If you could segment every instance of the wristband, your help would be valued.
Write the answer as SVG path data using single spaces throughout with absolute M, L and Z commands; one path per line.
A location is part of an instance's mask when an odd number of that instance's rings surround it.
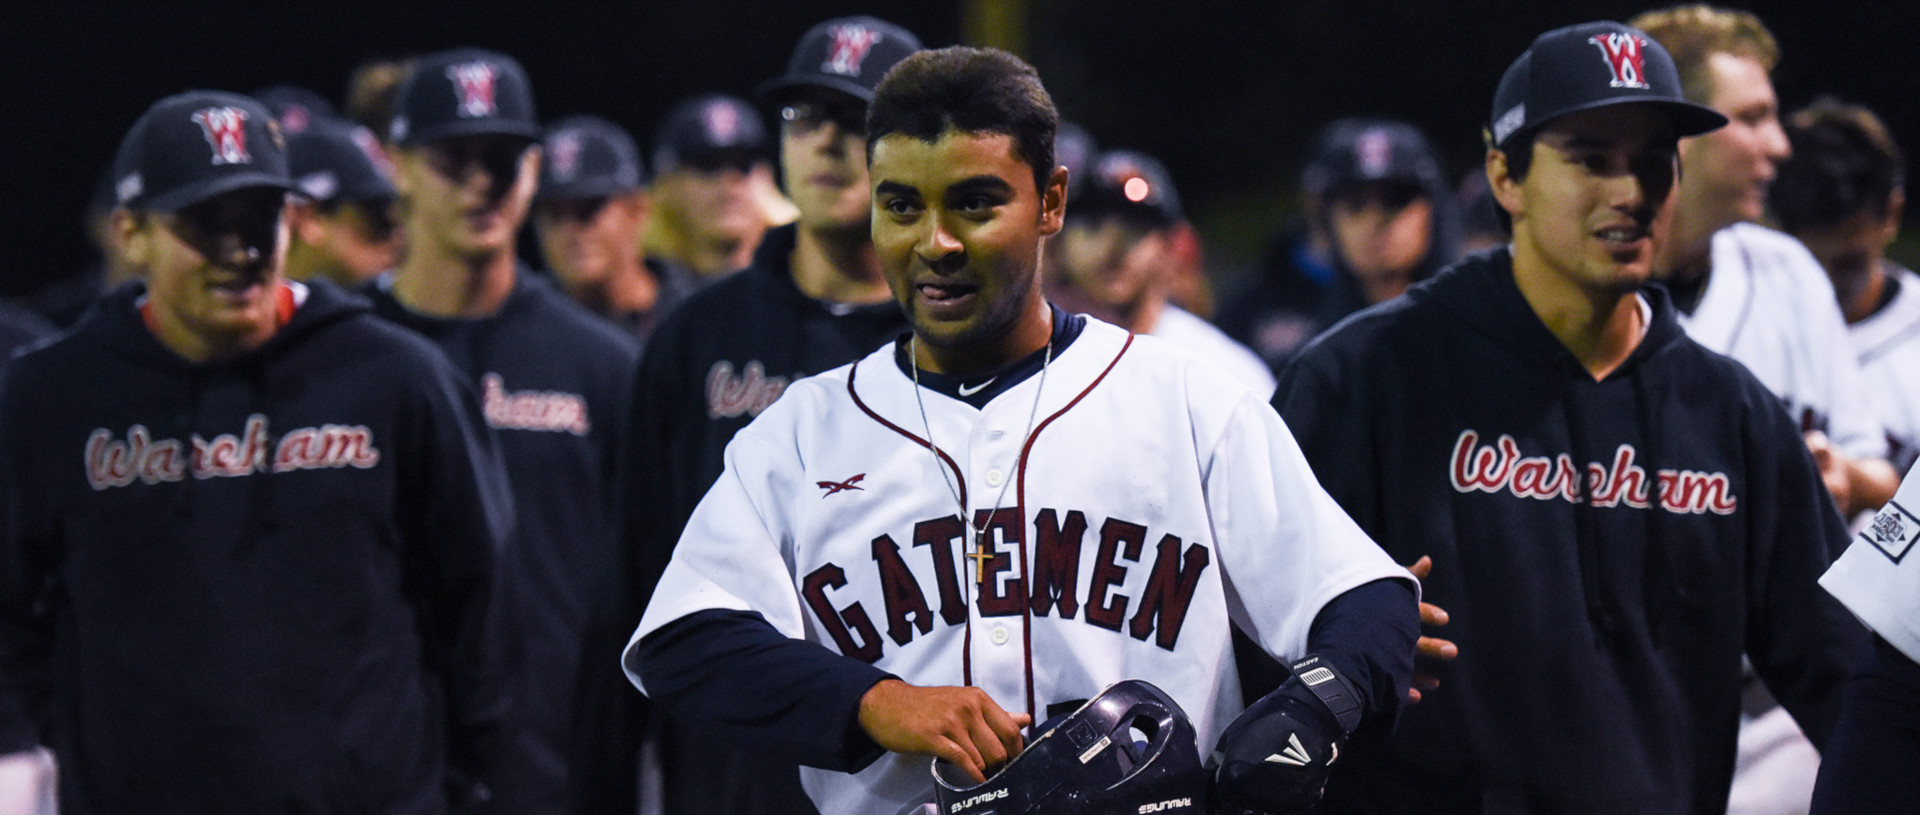
M 1364 703 L 1353 685 L 1316 656 L 1310 656 L 1289 666 L 1295 677 L 1325 705 L 1335 718 L 1345 735 L 1351 735 L 1362 719 L 1364 712 Z

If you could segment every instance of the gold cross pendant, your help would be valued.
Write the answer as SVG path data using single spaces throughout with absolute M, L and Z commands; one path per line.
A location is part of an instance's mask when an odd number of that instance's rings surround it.
M 977 585 L 984 586 L 984 568 L 985 562 L 992 559 L 995 555 L 988 553 L 976 539 L 974 550 L 962 556 L 972 561 L 975 571 L 975 580 Z

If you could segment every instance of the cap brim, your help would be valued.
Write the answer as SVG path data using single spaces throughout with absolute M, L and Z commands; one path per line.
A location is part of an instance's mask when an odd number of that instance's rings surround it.
M 218 195 L 242 189 L 259 187 L 274 188 L 289 192 L 298 192 L 293 184 L 284 178 L 265 173 L 250 172 L 229 174 L 194 184 L 187 185 L 150 198 L 138 205 L 141 209 L 160 212 L 171 212 L 186 208 Z
M 1612 98 L 1600 100 L 1555 111 L 1537 123 L 1516 131 L 1501 143 L 1500 147 L 1513 143 L 1516 139 L 1539 132 L 1542 128 L 1567 115 L 1614 106 L 1634 104 L 1651 105 L 1667 114 L 1678 137 L 1696 136 L 1719 129 L 1729 123 L 1730 119 L 1711 108 L 1688 101 L 1671 99 Z
M 445 123 L 411 132 L 399 142 L 403 146 L 414 146 L 422 143 L 446 138 L 477 135 L 502 135 L 519 137 L 531 142 L 538 142 L 544 134 L 544 130 L 536 125 L 499 119 L 472 119 Z
M 796 76 L 788 75 L 760 84 L 755 92 L 757 98 L 768 104 L 781 102 L 801 90 L 813 88 L 832 90 L 851 96 L 863 104 L 870 104 L 874 96 L 874 90 L 852 80 L 826 75 L 810 75 Z

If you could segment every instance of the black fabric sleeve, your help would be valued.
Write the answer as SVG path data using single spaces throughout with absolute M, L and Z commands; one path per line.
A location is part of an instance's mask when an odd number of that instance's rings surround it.
M 1359 690 L 1364 704 L 1362 721 L 1393 718 L 1407 693 L 1413 671 L 1415 643 L 1419 635 L 1419 616 L 1417 602 L 1410 580 L 1383 578 L 1359 586 L 1335 597 L 1319 611 L 1310 630 L 1307 651 L 1325 661 Z
M 1747 445 L 1762 469 L 1751 476 L 1746 505 L 1750 526 L 1748 533 L 1746 651 L 1757 673 L 1816 746 L 1824 746 L 1838 713 L 1841 687 L 1850 669 L 1866 656 L 1871 634 L 1832 596 L 1819 587 L 1816 581 L 1847 545 L 1849 535 L 1797 430 L 1776 406 L 1758 404 L 1749 411 L 1759 417 Z
M 41 731 L 52 689 L 53 622 L 46 613 L 47 591 L 54 577 L 53 535 L 43 510 L 48 502 L 33 489 L 39 481 L 34 468 L 29 464 L 25 438 L 35 423 L 21 415 L 29 396 L 0 377 L 0 754 L 26 750 L 43 741 Z
M 710 731 L 738 747 L 817 768 L 857 773 L 884 753 L 858 725 L 859 700 L 874 684 L 896 676 L 812 643 L 783 636 L 757 612 L 715 609 L 689 614 L 650 633 L 626 654 L 627 667 L 638 675 L 661 711 Z
M 1850 679 L 1843 694 L 1838 723 L 1823 752 L 1812 803 L 1812 814 L 1920 812 L 1920 783 L 1915 783 L 1913 767 L 1920 766 L 1920 665 L 1882 639 L 1875 637 L 1871 657 L 1860 673 Z

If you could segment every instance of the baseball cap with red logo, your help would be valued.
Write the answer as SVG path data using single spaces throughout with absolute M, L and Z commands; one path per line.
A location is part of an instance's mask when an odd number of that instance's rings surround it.
M 591 116 L 572 116 L 554 123 L 549 127 L 545 138 L 541 182 L 536 197 L 541 200 L 591 198 L 623 194 L 639 189 L 645 182 L 645 174 L 636 145 L 625 129 L 605 119 Z
M 1642 31 L 1617 22 L 1603 21 L 1565 27 L 1544 33 L 1505 71 L 1497 88 L 1486 136 L 1489 145 L 1503 150 L 1516 136 L 1537 131 L 1542 125 L 1561 116 L 1607 106 L 1636 103 L 1653 104 L 1668 114 L 1679 136 L 1693 136 L 1716 129 L 1727 123 L 1726 116 L 1684 98 L 1677 69 L 1668 51 Z
M 495 134 L 518 136 L 530 142 L 540 139 L 544 131 L 537 123 L 530 81 L 521 65 L 510 56 L 482 49 L 466 48 L 438 52 L 419 58 L 397 92 L 394 117 L 387 136 L 393 142 L 407 148 L 424 142 L 457 136 Z
M 766 129 L 760 116 L 747 102 L 731 96 L 714 93 L 684 100 L 670 109 L 654 136 L 653 164 L 656 172 L 667 173 L 684 166 L 710 170 L 731 166 L 743 168 L 765 158 L 768 142 Z
M 1122 216 L 1155 228 L 1165 228 L 1178 222 L 1183 217 L 1179 199 L 1168 172 L 1158 160 L 1141 153 L 1125 150 L 1110 150 L 1099 154 L 1093 159 L 1091 169 L 1076 195 L 1069 195 L 1068 218 Z
M 341 119 L 320 117 L 309 120 L 304 128 L 287 134 L 289 162 L 296 190 L 313 201 L 324 203 L 335 201 L 381 202 L 396 199 L 397 193 L 391 181 L 392 169 L 378 141 L 366 127 Z
M 225 192 L 252 187 L 292 188 L 285 142 L 271 112 L 257 100 L 236 93 L 196 90 L 164 98 L 148 108 L 120 143 L 113 163 L 114 192 L 117 203 L 130 209 L 165 212 L 178 210 Z
M 917 37 L 901 27 L 870 16 L 854 16 L 828 20 L 813 27 L 804 35 L 792 55 L 785 75 L 760 85 L 756 92 L 763 101 L 779 103 L 796 90 L 809 87 L 825 88 L 849 94 L 862 102 L 870 103 L 881 78 L 895 64 L 922 47 Z

